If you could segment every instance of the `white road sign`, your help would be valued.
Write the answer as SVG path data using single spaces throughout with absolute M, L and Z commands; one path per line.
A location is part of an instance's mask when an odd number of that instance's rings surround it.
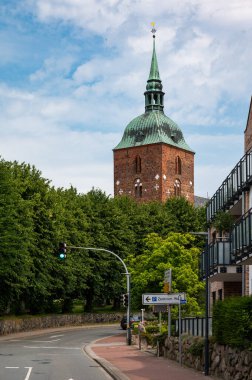
M 143 294 L 142 297 L 142 304 L 145 305 L 170 305 L 175 304 L 186 303 L 186 300 L 185 293 L 175 293 L 171 294 L 161 293 L 156 293 L 154 294 Z

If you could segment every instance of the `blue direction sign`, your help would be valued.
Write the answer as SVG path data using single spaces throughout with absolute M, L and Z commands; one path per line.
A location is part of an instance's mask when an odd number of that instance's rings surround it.
M 169 305 L 175 304 L 186 303 L 186 301 L 185 293 L 174 293 L 170 294 L 162 293 L 156 293 L 154 294 L 143 294 L 142 297 L 142 304 L 145 305 Z M 181 302 L 181 301 L 185 301 L 185 302 Z
M 186 304 L 187 302 L 184 298 L 184 301 L 182 298 L 180 301 L 180 304 Z

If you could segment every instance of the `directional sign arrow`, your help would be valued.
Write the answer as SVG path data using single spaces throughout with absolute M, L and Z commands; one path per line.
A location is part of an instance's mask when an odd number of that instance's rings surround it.
M 147 303 L 148 302 L 152 299 L 148 296 L 146 298 Z

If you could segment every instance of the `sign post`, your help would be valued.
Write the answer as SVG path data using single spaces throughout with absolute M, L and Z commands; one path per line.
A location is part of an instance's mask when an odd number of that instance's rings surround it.
M 166 294 L 167 293 L 171 292 L 172 288 L 172 269 L 170 268 L 164 272 L 164 285 L 163 290 Z M 167 327 L 168 333 L 168 337 L 172 336 L 171 335 L 171 305 L 168 305 L 168 323 Z
M 182 348 L 181 333 L 181 302 L 179 302 L 179 362 L 181 366 L 182 364 Z
M 167 293 L 171 292 L 172 284 L 172 269 L 169 269 L 164 272 L 164 285 L 163 290 L 166 294 Z

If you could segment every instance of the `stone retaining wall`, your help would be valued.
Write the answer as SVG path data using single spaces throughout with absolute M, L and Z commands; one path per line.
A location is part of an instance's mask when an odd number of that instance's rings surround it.
M 220 345 L 216 343 L 212 345 L 210 342 L 209 350 L 210 354 L 209 359 L 209 374 L 227 380 L 252 380 L 252 351 L 246 350 L 242 351 L 238 349 Z M 182 341 L 182 364 L 202 372 L 204 371 L 204 338 L 186 336 L 188 337 L 183 336 Z M 177 337 L 169 337 L 171 338 L 166 338 L 165 343 L 162 349 L 164 357 L 174 360 L 179 361 L 179 346 Z M 190 351 L 190 347 L 195 349 Z
M 40 329 L 60 327 L 67 326 L 79 326 L 84 324 L 107 323 L 119 323 L 122 317 L 122 313 L 105 313 L 101 314 L 89 313 L 83 314 L 53 315 L 42 317 L 29 317 L 21 319 L 18 318 L 5 320 L 0 320 L 0 335 L 5 335 L 13 333 L 35 330 Z

